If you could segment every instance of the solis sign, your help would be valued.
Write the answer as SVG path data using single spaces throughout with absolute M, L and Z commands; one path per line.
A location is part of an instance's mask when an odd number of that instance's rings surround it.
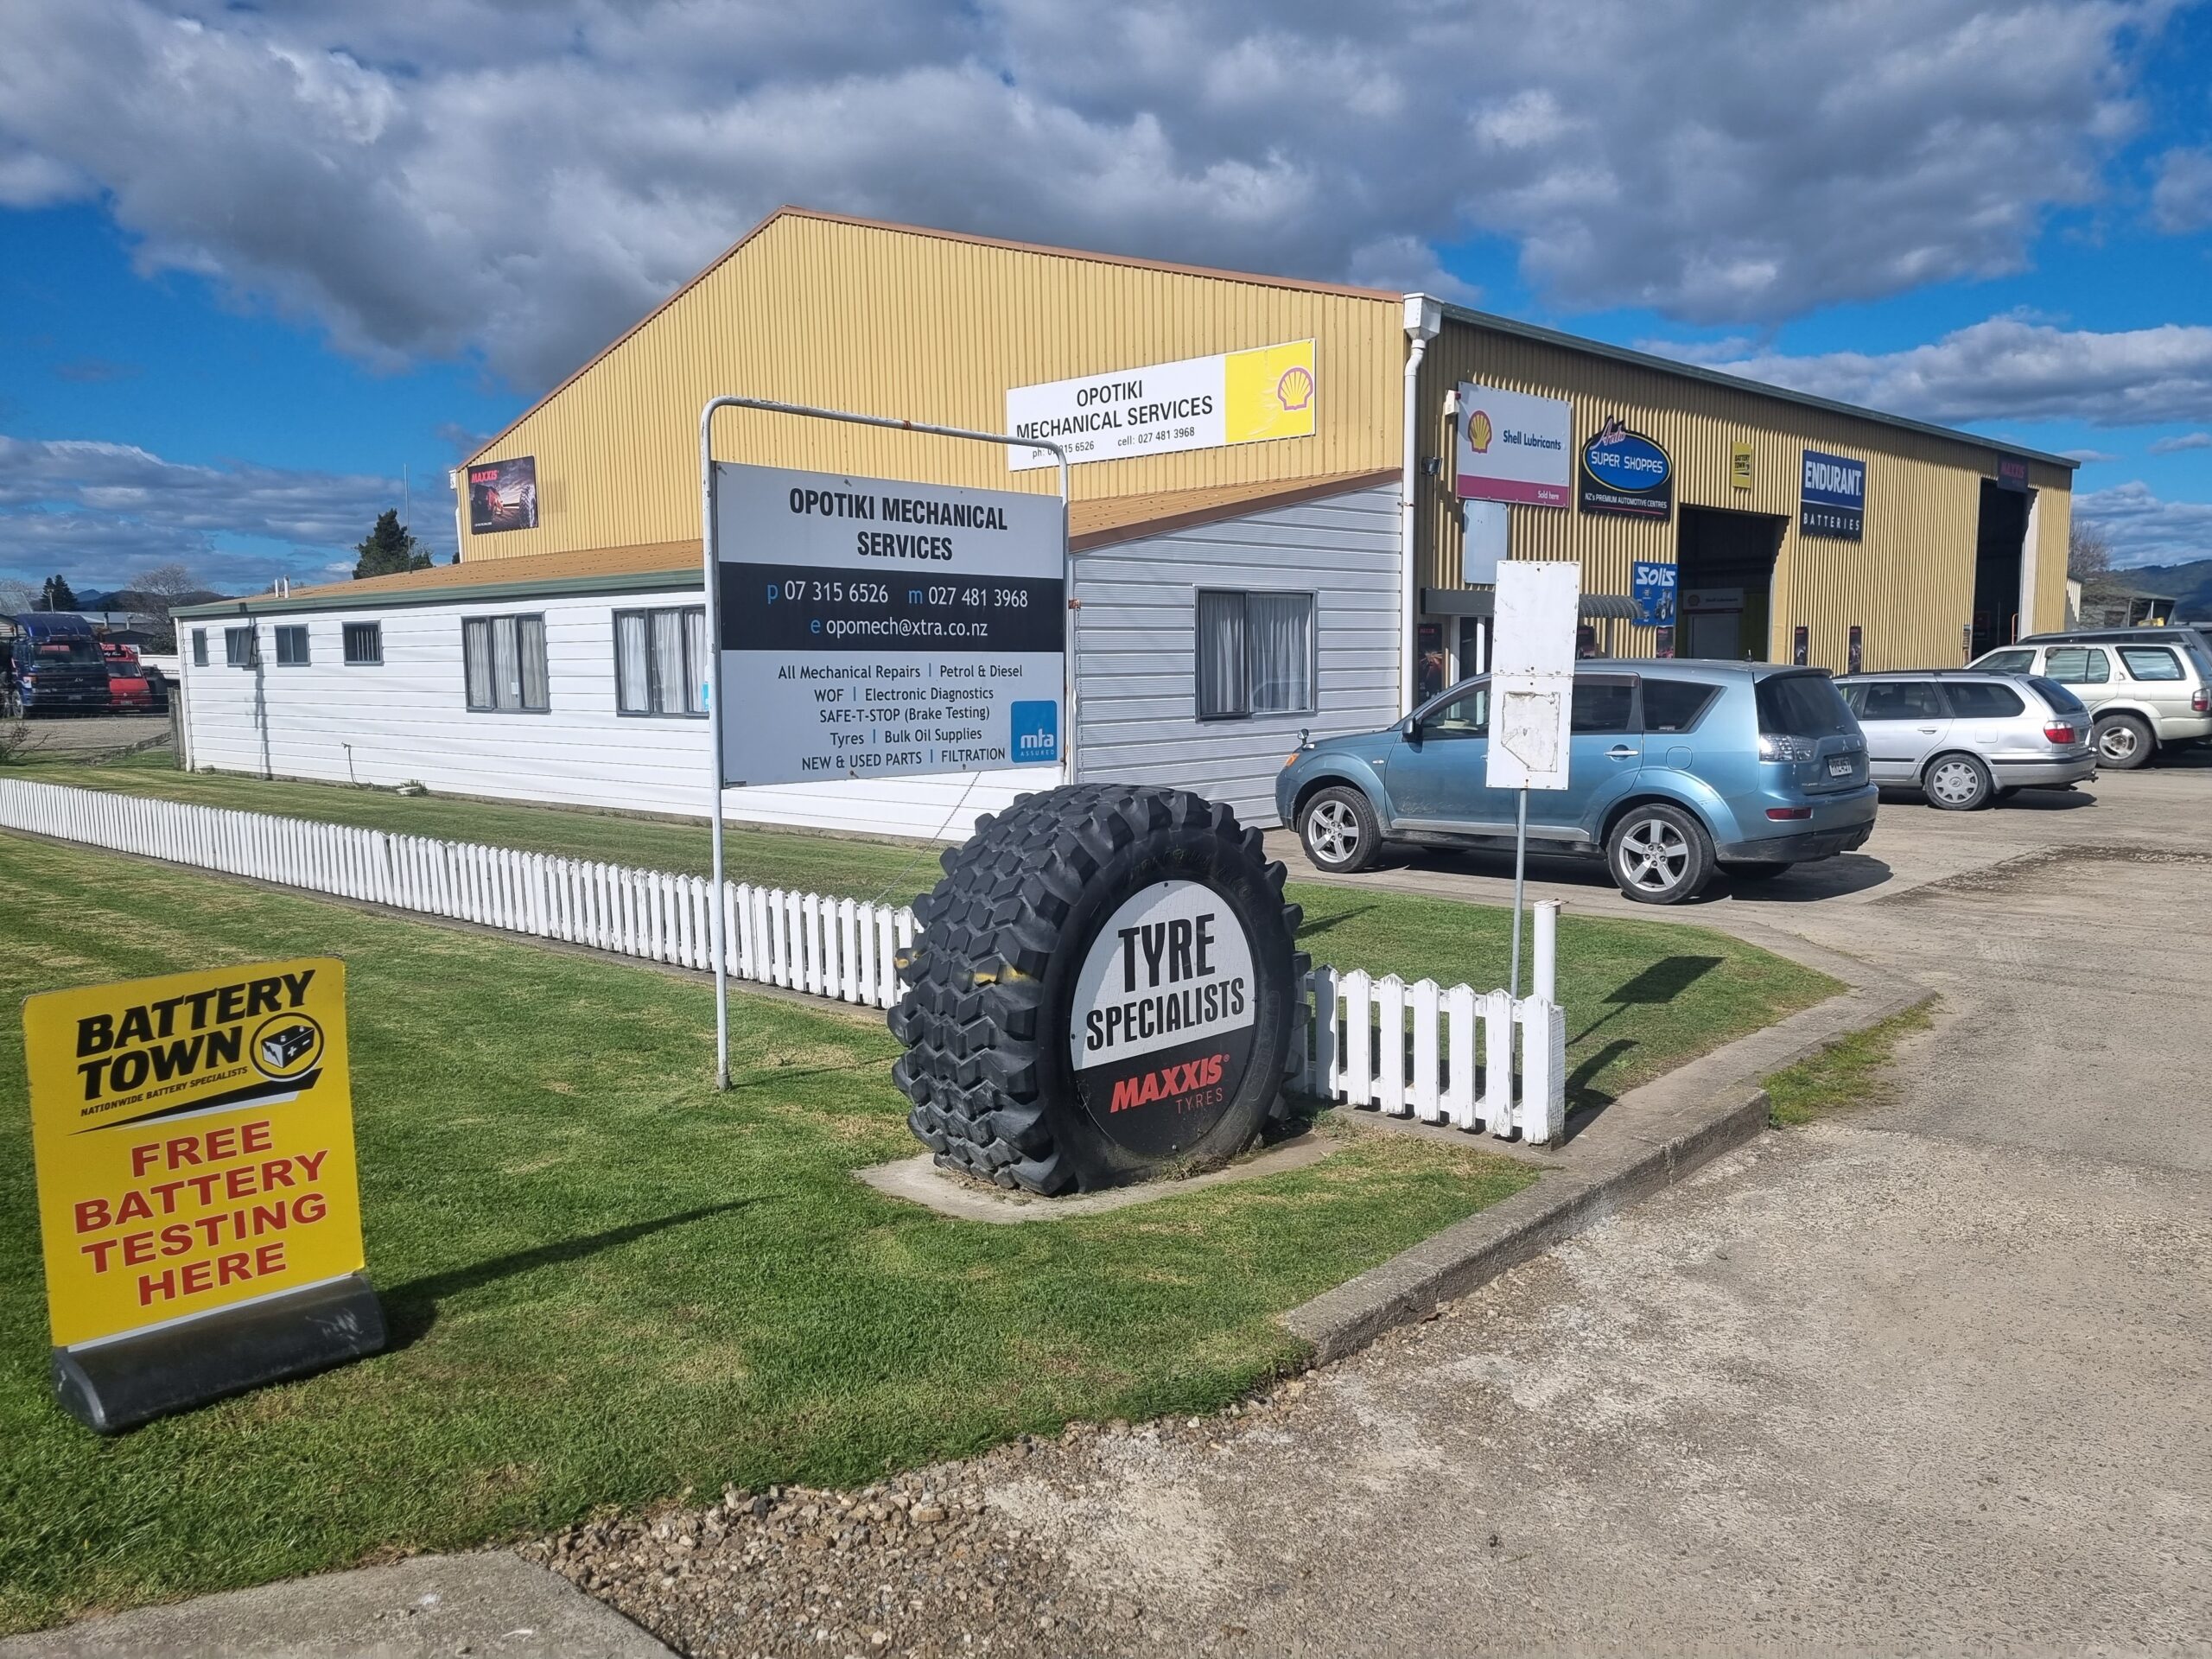
M 1116 909 L 1089 947 L 1077 978 L 1068 1046 L 1077 1094 L 1101 1132 L 1133 1150 L 1155 1155 L 1173 1153 L 1203 1137 L 1218 1122 L 1236 1095 L 1251 1053 L 1256 1015 L 1251 942 L 1225 899 L 1203 882 L 1173 879 L 1144 887 Z
M 53 1340 L 63 1349 L 334 1279 L 363 1267 L 344 1015 L 344 963 L 334 959 L 305 959 L 58 991 L 29 998 L 24 1011 L 33 1131 Z
M 1580 505 L 1583 511 L 1649 518 L 1666 519 L 1671 512 L 1673 474 L 1669 456 L 1656 442 L 1628 428 L 1616 416 L 1607 421 L 1582 448 Z

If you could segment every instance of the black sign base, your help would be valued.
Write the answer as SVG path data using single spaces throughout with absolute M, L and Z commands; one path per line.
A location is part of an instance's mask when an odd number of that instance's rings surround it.
M 56 1401 L 64 1410 L 99 1433 L 113 1433 L 245 1390 L 340 1364 L 382 1351 L 387 1340 L 383 1313 L 367 1279 L 358 1274 L 331 1282 L 91 1347 L 53 1350 L 53 1378 Z

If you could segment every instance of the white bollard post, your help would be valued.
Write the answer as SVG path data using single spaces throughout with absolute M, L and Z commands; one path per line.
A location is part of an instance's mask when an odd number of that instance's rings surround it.
M 1564 1010 L 1545 999 L 1535 998 L 1522 1001 L 1516 1008 L 1522 1049 L 1522 1095 L 1519 1105 L 1520 1125 L 1525 1143 L 1553 1146 L 1563 1140 L 1566 1112 L 1564 1099 L 1566 1032 Z
M 1541 899 L 1534 904 L 1533 932 L 1534 966 L 1532 995 L 1535 1000 L 1548 1003 L 1557 1002 L 1555 978 L 1556 957 L 1556 929 L 1560 904 L 1557 899 Z

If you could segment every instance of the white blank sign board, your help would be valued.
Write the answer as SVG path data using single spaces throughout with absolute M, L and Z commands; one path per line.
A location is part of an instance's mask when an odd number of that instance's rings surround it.
M 1569 740 L 1579 614 L 1580 566 L 1576 563 L 1507 560 L 1497 566 L 1491 683 L 1491 737 L 1487 747 L 1487 787 L 1561 791 L 1568 787 Z

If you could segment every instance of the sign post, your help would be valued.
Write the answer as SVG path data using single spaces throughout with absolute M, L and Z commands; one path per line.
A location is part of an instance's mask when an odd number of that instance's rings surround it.
M 376 1352 L 385 1344 L 383 1314 L 365 1278 L 351 1111 L 343 962 L 302 958 L 43 993 L 26 999 L 23 1019 L 56 1395 L 65 1410 L 107 1433 L 226 1395 Z
M 715 979 L 716 1089 L 728 1088 L 728 952 L 722 791 L 730 785 L 965 772 L 986 766 L 1052 765 L 1075 781 L 1074 608 L 1068 537 L 1069 461 L 1051 440 L 942 427 L 886 417 L 726 394 L 703 405 L 699 425 L 703 582 L 712 638 L 707 690 L 712 764 L 710 934 Z M 1047 452 L 1059 463 L 1060 497 L 716 463 L 710 447 L 713 415 L 721 408 L 743 408 Z M 747 724 L 736 734 L 725 718 L 726 691 L 734 683 L 747 702 Z
M 1517 795 L 1510 995 L 1519 998 L 1529 791 L 1567 789 L 1571 752 L 1570 736 L 1580 574 L 1579 563 L 1509 560 L 1499 565 L 1491 679 L 1491 739 L 1487 747 L 1485 786 L 1515 790 Z

